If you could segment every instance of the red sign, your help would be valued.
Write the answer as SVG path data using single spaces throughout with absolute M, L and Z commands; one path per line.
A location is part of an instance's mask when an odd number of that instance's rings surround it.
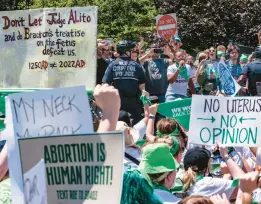
M 159 17 L 157 21 L 157 29 L 158 35 L 162 36 L 165 39 L 169 39 L 173 36 L 176 35 L 177 29 L 177 24 L 175 14 L 173 15 L 164 15 Z

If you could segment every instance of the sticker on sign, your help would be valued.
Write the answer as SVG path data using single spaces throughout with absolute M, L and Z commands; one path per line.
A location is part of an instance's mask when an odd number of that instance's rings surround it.
M 260 146 L 261 144 L 260 132 L 261 126 L 260 122 L 261 116 L 261 98 L 255 97 L 256 98 L 250 97 L 226 97 L 204 96 L 199 96 L 193 95 L 192 101 L 190 123 L 190 130 L 189 141 L 192 143 L 207 145 L 211 145 L 220 142 L 227 146 Z

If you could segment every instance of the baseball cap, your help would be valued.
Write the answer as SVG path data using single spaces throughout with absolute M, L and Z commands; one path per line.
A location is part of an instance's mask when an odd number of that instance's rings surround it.
M 129 127 L 126 123 L 122 121 L 118 121 L 116 126 L 116 130 L 121 131 L 123 132 L 125 139 L 125 146 L 128 147 L 129 147 L 135 144 L 139 139 L 139 135 L 137 131 L 133 128 Z
M 125 122 L 130 128 L 131 124 L 130 113 L 127 112 L 123 110 L 121 110 L 119 114 L 119 116 L 118 121 L 122 121 Z
M 199 172 L 207 168 L 209 160 L 211 156 L 211 154 L 209 150 L 203 148 L 199 148 L 198 146 L 188 150 L 184 158 L 184 166 L 185 170 L 186 170 L 191 167 L 193 167 L 192 169 L 195 171 Z
M 169 146 L 166 144 L 159 143 L 157 144 L 151 144 L 143 148 L 142 153 L 142 158 L 139 167 L 140 170 L 147 173 L 148 174 L 153 174 L 169 172 L 175 171 L 179 166 L 179 165 L 171 153 Z

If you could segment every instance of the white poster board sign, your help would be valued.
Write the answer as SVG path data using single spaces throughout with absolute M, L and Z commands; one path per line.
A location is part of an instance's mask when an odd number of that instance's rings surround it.
M 14 94 L 9 95 L 6 100 L 6 121 L 7 121 L 5 133 L 10 135 L 4 137 L 7 139 L 8 151 L 8 162 L 12 188 L 12 201 L 15 203 L 19 203 L 23 198 L 23 188 L 20 162 L 19 149 L 17 139 L 20 138 L 27 138 L 43 136 L 72 135 L 84 134 L 93 132 L 93 126 L 91 113 L 87 93 L 86 95 L 85 87 L 76 87 L 64 88 L 40 91 Z M 33 150 L 31 153 L 34 154 Z
M 46 167 L 46 177 L 48 204 L 90 204 L 113 203 L 120 203 L 122 187 L 123 172 L 124 144 L 123 133 L 112 133 L 96 134 L 95 133 L 88 135 L 68 136 L 33 138 L 19 139 L 19 143 L 22 167 L 24 173 L 38 162 L 40 158 L 44 158 Z
M 43 159 L 41 159 L 38 163 L 23 175 L 24 187 L 24 192 L 25 204 L 47 204 L 47 196 L 46 183 L 45 168 L 45 164 Z
M 93 90 L 96 82 L 96 47 L 97 25 L 97 7 L 75 7 L 71 8 L 49 8 L 29 10 L 9 11 L 1 11 L 0 20 L 1 43 L 0 50 L 0 87 L 7 88 L 54 88 L 85 85 L 88 90 Z
M 251 146 L 249 147 L 257 146 L 261 146 L 261 122 L 260 124 L 261 116 L 261 97 L 227 97 L 205 96 L 193 95 L 192 100 L 190 123 L 189 142 L 197 144 L 208 145 L 212 145 L 219 142 L 227 146 Z

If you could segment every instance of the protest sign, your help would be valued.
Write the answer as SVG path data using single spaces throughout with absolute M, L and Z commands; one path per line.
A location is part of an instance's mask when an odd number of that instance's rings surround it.
M 216 144 L 218 141 L 227 146 L 261 146 L 261 139 L 260 135 L 261 123 L 260 124 L 261 116 L 261 98 L 255 97 L 226 97 L 204 96 L 193 95 L 192 100 L 190 123 L 189 142 L 197 144 L 208 145 Z
M 25 204 L 47 204 L 47 196 L 46 183 L 45 168 L 45 164 L 43 159 L 41 159 L 38 163 L 23 175 L 24 187 L 24 192 Z
M 176 15 L 174 12 L 173 14 L 161 15 L 156 16 L 156 21 L 157 31 L 158 35 L 163 37 L 165 39 L 169 39 L 173 36 L 177 35 L 177 20 Z
M 124 141 L 122 133 L 112 133 L 94 134 L 87 135 L 50 137 L 34 138 L 18 139 L 21 158 L 22 171 L 25 172 L 37 163 L 40 158 L 44 158 L 46 166 L 46 175 L 48 203 L 73 204 L 79 204 L 86 203 L 90 204 L 101 203 L 120 203 L 123 173 Z
M 228 96 L 232 96 L 232 97 L 236 95 L 241 88 L 241 87 L 235 80 L 232 76 L 230 72 L 227 67 L 227 66 L 223 60 L 222 60 L 218 63 L 217 67 L 218 65 L 217 69 L 219 73 L 219 78 L 222 91 L 224 93 Z
M 20 162 L 19 149 L 17 141 L 18 138 L 26 138 L 43 136 L 70 135 L 84 134 L 93 132 L 93 126 L 89 103 L 84 86 L 78 87 L 64 88 L 40 91 L 14 94 L 9 95 L 6 99 L 6 128 L 4 132 L 6 136 L 8 148 L 8 162 L 12 187 L 12 199 L 14 203 L 19 203 L 18 201 L 23 199 L 23 188 Z
M 0 61 L 0 87 L 8 88 L 12 87 L 27 88 L 53 88 L 73 86 L 85 85 L 87 89 L 93 90 L 96 82 L 96 46 L 97 24 L 97 7 L 74 7 L 72 8 L 44 8 L 31 10 L 11 11 L 2 11 L 0 21 L 2 39 L 0 49 L 1 56 Z
M 166 117 L 175 119 L 176 120 L 182 125 L 184 129 L 189 130 L 190 113 L 191 109 L 191 99 L 185 99 L 181 100 L 178 100 L 170 102 L 163 103 L 159 105 L 158 110 L 158 112 Z

